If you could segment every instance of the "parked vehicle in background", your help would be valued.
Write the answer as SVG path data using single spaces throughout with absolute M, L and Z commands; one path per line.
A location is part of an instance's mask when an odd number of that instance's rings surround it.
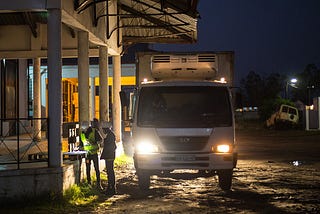
M 278 110 L 278 111 L 271 115 L 271 116 L 266 122 L 266 126 L 269 128 L 273 127 L 277 129 L 286 128 L 291 128 L 297 125 L 299 120 L 299 116 L 298 109 L 295 107 L 283 104 L 282 104 Z

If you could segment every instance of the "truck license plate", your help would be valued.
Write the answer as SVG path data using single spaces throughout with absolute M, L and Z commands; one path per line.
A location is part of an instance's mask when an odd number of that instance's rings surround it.
M 180 155 L 176 156 L 176 161 L 195 161 L 195 156 L 193 155 Z

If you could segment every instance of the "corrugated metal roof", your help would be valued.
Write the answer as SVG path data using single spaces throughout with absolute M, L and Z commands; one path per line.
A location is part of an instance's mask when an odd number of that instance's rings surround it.
M 37 30 L 36 32 L 37 25 L 35 24 L 39 23 L 46 24 L 47 22 L 47 12 L 12 12 L 8 13 L 0 13 L 0 25 L 28 25 L 34 37 L 37 37 Z
M 138 43 L 142 42 L 147 43 L 192 43 L 196 41 L 197 37 L 197 23 L 198 13 L 196 10 L 197 1 L 185 0 L 161 0 L 120 0 L 118 3 L 120 10 L 121 26 L 123 33 L 123 39 L 125 43 Z
M 196 9 L 199 0 L 117 0 L 119 10 L 117 14 L 95 14 L 97 17 L 106 15 L 118 17 L 118 25 L 116 29 L 107 29 L 107 36 L 108 38 L 120 28 L 122 33 L 123 45 L 138 43 L 194 43 L 197 39 L 197 20 L 199 15 Z M 37 36 L 36 23 L 47 23 L 47 13 L 42 11 L 43 12 L 20 12 L 0 13 L 0 25 L 29 25 L 30 29 L 35 37 Z M 74 10 L 86 10 L 96 4 L 107 0 L 85 0 Z M 74 0 L 75 5 L 79 4 L 79 0 Z
M 27 16 L 28 17 L 35 23 L 43 23 L 43 24 L 47 23 L 47 13 L 45 12 L 11 12 L 9 13 L 0 13 L 0 25 L 29 25 Z

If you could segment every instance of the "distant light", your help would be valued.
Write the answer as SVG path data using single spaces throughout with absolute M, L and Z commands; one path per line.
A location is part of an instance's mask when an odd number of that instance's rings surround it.
M 243 112 L 243 109 L 239 108 L 235 110 L 238 112 Z
M 314 105 L 309 105 L 311 106 L 306 105 L 305 108 L 307 110 L 313 110 L 314 109 Z
M 295 78 L 294 78 L 289 81 L 292 83 L 297 83 L 297 79 Z
M 214 80 L 214 82 L 223 83 L 227 83 L 226 79 L 223 77 L 221 77 L 220 80 Z
M 144 77 L 143 82 L 147 82 L 148 80 L 149 79 L 145 78 Z
M 226 81 L 224 77 L 221 77 L 220 80 L 221 83 L 226 83 Z

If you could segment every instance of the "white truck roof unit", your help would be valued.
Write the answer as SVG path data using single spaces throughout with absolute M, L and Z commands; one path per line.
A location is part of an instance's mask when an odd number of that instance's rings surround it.
M 179 55 L 175 54 L 157 54 L 152 56 L 151 65 L 151 73 L 152 77 L 159 80 L 171 79 L 185 79 L 212 80 L 216 78 L 217 74 L 218 67 L 216 59 L 216 54 L 206 53 L 201 54 L 183 54 Z

